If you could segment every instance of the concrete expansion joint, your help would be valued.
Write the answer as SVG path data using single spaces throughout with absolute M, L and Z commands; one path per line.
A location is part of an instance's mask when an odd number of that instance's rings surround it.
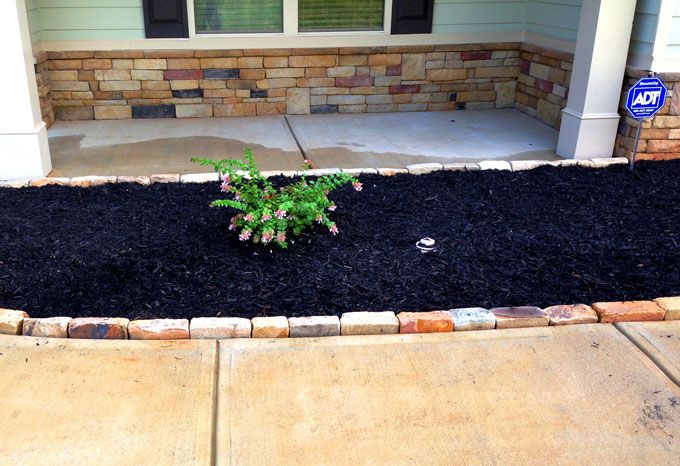
M 321 176 L 342 172 L 354 175 L 373 174 L 388 176 L 403 174 L 420 175 L 440 171 L 469 171 L 492 170 L 521 171 L 531 170 L 543 166 L 605 168 L 610 166 L 627 164 L 629 160 L 623 156 L 613 158 L 598 158 L 578 160 L 574 159 L 568 159 L 555 161 L 537 160 L 504 161 L 494 160 L 486 160 L 475 163 L 424 163 L 408 165 L 404 168 L 354 168 L 348 169 L 334 168 L 302 170 L 280 170 L 262 171 L 263 176 L 267 177 L 282 176 L 286 177 L 307 176 Z M 70 178 L 64 177 L 51 177 L 0 181 L 0 188 L 11 188 L 40 187 L 50 185 L 56 185 L 76 187 L 89 187 L 115 183 L 136 183 L 144 185 L 159 183 L 197 183 L 218 182 L 218 173 L 196 173 L 194 174 L 156 174 L 148 176 L 122 176 L 100 175 L 82 176 Z
M 651 301 L 599 302 L 591 304 L 558 305 L 542 308 L 531 306 L 513 306 L 488 309 L 477 307 L 419 312 L 345 312 L 341 317 L 331 316 L 285 317 L 281 316 L 245 318 L 235 317 L 196 317 L 192 319 L 162 319 L 132 320 L 114 317 L 93 317 L 73 318 L 64 316 L 45 318 L 31 318 L 24 310 L 0 309 L 0 334 L 79 339 L 140 340 L 226 339 L 241 338 L 294 338 L 340 336 L 428 333 L 584 324 L 680 320 L 680 296 L 659 298 Z

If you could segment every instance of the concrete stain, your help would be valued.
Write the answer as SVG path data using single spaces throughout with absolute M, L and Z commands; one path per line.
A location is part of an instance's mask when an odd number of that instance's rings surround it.
M 52 156 L 53 170 L 50 175 L 69 177 L 92 175 L 149 175 L 159 173 L 196 173 L 213 171 L 208 167 L 204 167 L 190 161 L 192 157 L 219 159 L 229 158 L 242 159 L 244 148 L 250 147 L 253 151 L 260 170 L 297 170 L 301 168 L 303 158 L 300 152 L 269 148 L 235 139 L 206 136 L 174 137 L 147 140 L 140 142 L 83 147 L 84 134 L 67 136 L 51 137 L 49 143 Z

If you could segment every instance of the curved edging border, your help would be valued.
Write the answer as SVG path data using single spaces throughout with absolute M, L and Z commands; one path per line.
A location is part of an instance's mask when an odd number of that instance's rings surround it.
M 26 312 L 18 310 L 0 309 L 0 334 L 21 335 L 36 337 L 91 339 L 123 339 L 146 340 L 313 337 L 356 335 L 431 333 L 476 330 L 638 321 L 680 320 L 680 296 L 660 298 L 650 301 L 601 302 L 589 306 L 584 304 L 552 306 L 544 309 L 529 306 L 486 309 L 482 308 L 463 308 L 444 311 L 410 312 L 348 312 L 338 316 L 284 317 L 286 316 L 244 318 L 228 317 L 199 317 L 191 319 L 170 319 L 130 320 L 125 318 L 105 317 L 74 318 L 68 317 L 30 318 Z
M 563 167 L 577 166 L 595 168 L 602 168 L 622 164 L 629 164 L 628 159 L 621 157 L 616 158 L 596 158 L 584 160 L 571 159 L 554 161 L 536 160 L 509 161 L 489 160 L 476 163 L 425 163 L 409 165 L 405 168 L 364 168 L 342 169 L 338 168 L 322 169 L 312 169 L 304 171 L 262 171 L 264 177 L 281 176 L 292 177 L 304 174 L 311 176 L 319 176 L 342 172 L 354 175 L 373 174 L 388 176 L 399 174 L 410 174 L 417 175 L 441 171 L 469 171 L 492 170 L 524 171 L 547 165 Z M 0 181 L 0 187 L 18 188 L 54 185 L 77 187 L 88 187 L 114 183 L 136 183 L 146 185 L 154 183 L 200 183 L 218 181 L 218 173 L 197 173 L 195 174 L 157 174 L 149 176 L 85 176 L 69 178 L 54 177 Z

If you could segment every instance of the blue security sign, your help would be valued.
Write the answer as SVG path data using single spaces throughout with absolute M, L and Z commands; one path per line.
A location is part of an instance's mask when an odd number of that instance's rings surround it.
M 664 83 L 657 77 L 641 78 L 629 91 L 626 103 L 626 108 L 631 115 L 637 119 L 641 119 L 651 117 L 663 107 L 667 96 L 667 89 Z

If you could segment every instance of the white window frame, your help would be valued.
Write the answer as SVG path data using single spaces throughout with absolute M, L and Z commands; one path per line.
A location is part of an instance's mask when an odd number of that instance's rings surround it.
M 392 6 L 392 0 L 384 0 L 384 8 L 383 29 L 378 31 L 330 31 L 308 32 L 299 32 L 298 25 L 298 0 L 283 0 L 283 31 L 275 33 L 197 33 L 195 19 L 194 0 L 187 0 L 187 10 L 190 39 L 197 38 L 205 39 L 210 38 L 252 38 L 279 37 L 292 37 L 347 36 L 381 36 L 390 35 L 391 28 Z

